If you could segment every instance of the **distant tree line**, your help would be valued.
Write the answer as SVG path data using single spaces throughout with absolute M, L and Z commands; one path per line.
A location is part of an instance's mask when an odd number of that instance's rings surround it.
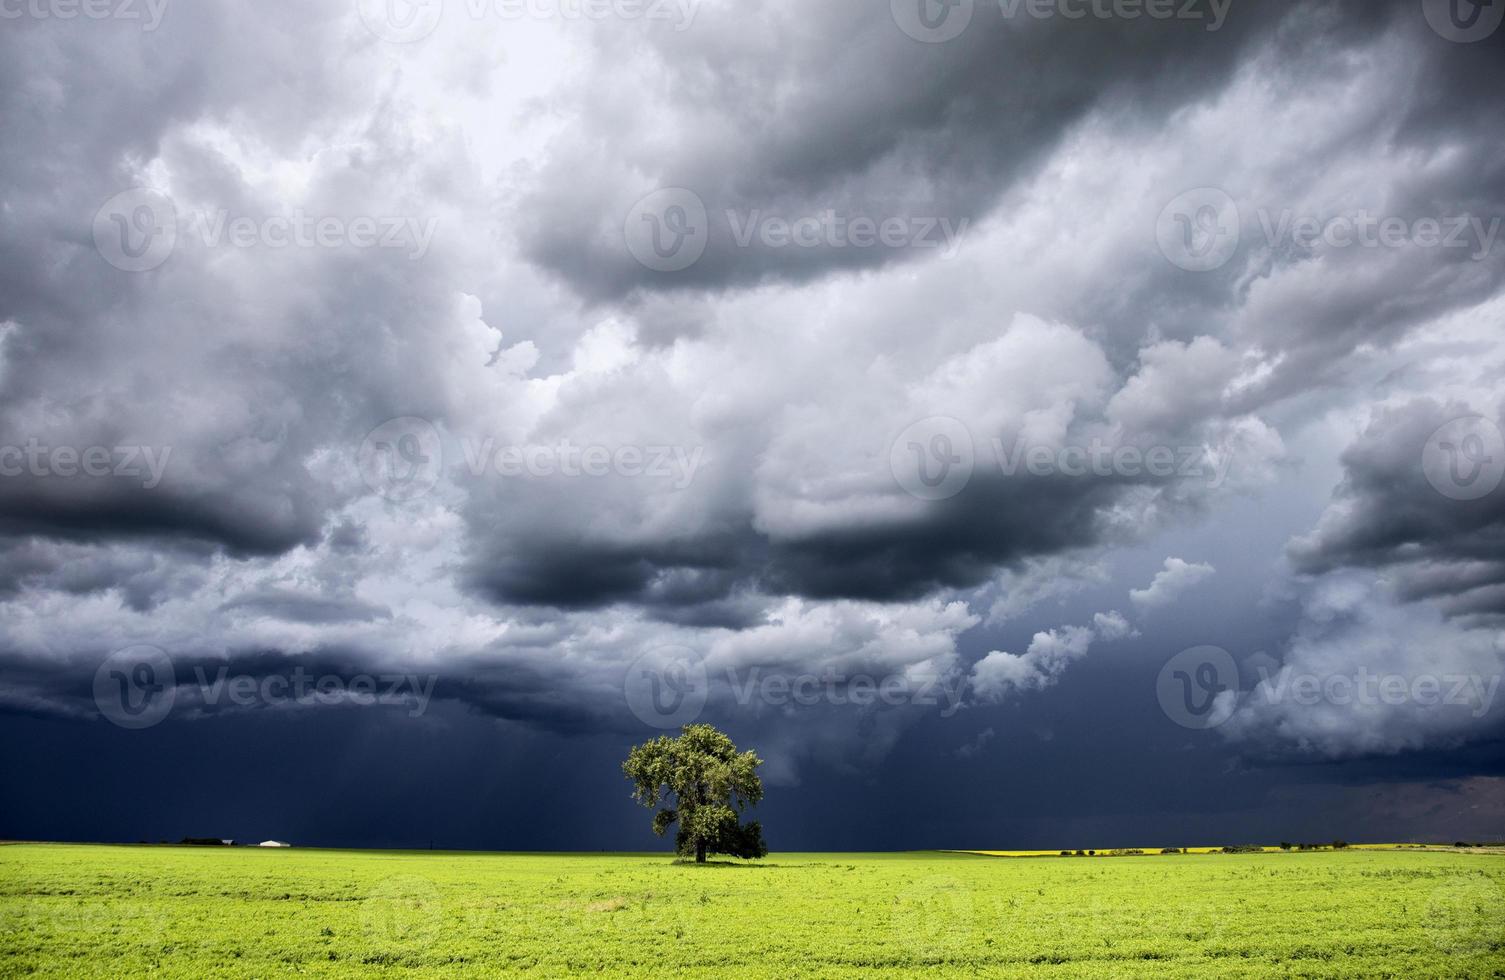
M 1143 855 L 1150 852 L 1137 848 L 1120 848 L 1100 852 L 1096 850 L 1061 850 L 1058 855 L 1065 857 L 1123 856 Z M 1349 848 L 1349 843 L 1342 840 L 1336 840 L 1326 844 L 1312 843 L 1295 844 L 1288 842 L 1281 842 L 1278 847 L 1283 851 L 1298 850 L 1302 851 L 1331 850 L 1340 850 Z M 1262 845 L 1228 845 L 1213 850 L 1212 853 L 1234 854 L 1263 853 L 1265 849 Z M 1191 850 L 1174 847 L 1165 847 L 1157 850 L 1160 855 L 1174 855 L 1192 852 Z M 1457 843 L 1454 847 L 1486 846 Z

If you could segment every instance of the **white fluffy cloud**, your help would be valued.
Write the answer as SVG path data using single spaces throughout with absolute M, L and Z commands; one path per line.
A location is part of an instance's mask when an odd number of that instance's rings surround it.
M 979 703 L 994 703 L 1004 701 L 1011 695 L 1041 690 L 1055 685 L 1073 663 L 1085 657 L 1095 642 L 1113 642 L 1139 635 L 1120 612 L 1095 613 L 1091 626 L 1069 626 L 1036 633 L 1023 655 L 994 650 L 972 666 L 969 688 Z
M 1215 567 L 1206 563 L 1191 563 L 1176 557 L 1167 557 L 1161 571 L 1157 573 L 1150 585 L 1143 589 L 1130 590 L 1130 600 L 1144 610 L 1158 609 L 1171 605 L 1185 592 L 1215 574 Z

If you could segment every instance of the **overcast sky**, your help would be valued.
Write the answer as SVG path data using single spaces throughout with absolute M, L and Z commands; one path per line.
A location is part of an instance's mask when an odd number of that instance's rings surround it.
M 1460 0 L 430 0 L 0 0 L 0 755 L 0 837 L 131 840 L 213 835 L 324 844 L 573 849 L 658 847 L 618 770 L 628 745 L 693 720 L 716 722 L 766 759 L 764 823 L 771 848 L 1045 847 L 1499 836 L 1505 814 L 1505 209 L 1505 7 Z

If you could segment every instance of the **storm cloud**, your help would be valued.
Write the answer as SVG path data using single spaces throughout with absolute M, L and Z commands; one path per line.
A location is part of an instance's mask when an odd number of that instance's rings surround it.
M 1294 799 L 1317 764 L 1336 794 L 1392 781 L 1409 806 L 1431 776 L 1494 792 L 1501 709 L 1483 699 L 1505 656 L 1505 385 L 1505 106 L 1505 29 L 1464 37 L 1431 0 L 1176 3 L 1122 17 L 1111 4 L 966 2 L 922 22 L 913 3 L 692 0 L 659 17 L 502 16 L 491 4 L 431 4 L 403 25 L 357 0 L 143 5 L 140 17 L 65 18 L 34 4 L 0 31 L 0 708 L 20 733 L 80 746 L 110 722 L 100 694 L 141 675 L 108 659 L 123 650 L 157 651 L 175 706 L 150 738 L 290 730 L 414 732 L 480 757 L 487 737 L 602 758 L 654 726 L 634 692 L 645 672 L 762 751 L 781 786 L 830 776 L 925 795 L 932 779 L 996 786 L 1021 741 L 1088 760 L 1096 738 L 1190 752 L 1208 774 L 1259 769 L 1268 801 Z M 202 677 L 239 676 L 255 691 L 293 676 L 421 678 L 424 695 L 367 710 L 358 699 L 205 698 Z M 1156 675 L 1181 649 L 1224 648 L 1234 666 L 1214 733 L 1156 703 Z M 1376 675 L 1409 684 L 1400 702 L 1270 696 L 1298 679 Z M 1431 675 L 1480 679 L 1463 705 L 1421 703 L 1413 683 Z M 1132 819 L 1093 799 L 1084 826 L 1130 826 L 1160 803 L 1149 793 Z M 1071 806 L 1040 790 L 1039 820 Z

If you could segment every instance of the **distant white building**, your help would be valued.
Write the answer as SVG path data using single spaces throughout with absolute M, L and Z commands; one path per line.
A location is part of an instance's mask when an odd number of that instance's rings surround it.
M 260 842 L 259 847 L 290 847 L 290 844 L 281 841 L 271 840 Z

